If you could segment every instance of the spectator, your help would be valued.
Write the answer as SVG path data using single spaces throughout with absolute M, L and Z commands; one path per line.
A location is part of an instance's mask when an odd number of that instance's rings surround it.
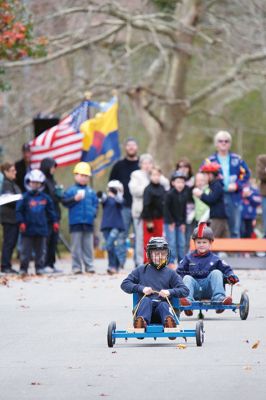
M 48 194 L 52 200 L 54 207 L 57 221 L 60 222 L 61 216 L 61 212 L 59 204 L 60 198 L 57 194 L 57 184 L 54 178 L 54 175 L 57 165 L 56 161 L 52 158 L 46 158 L 41 161 L 40 169 L 44 174 L 46 178 L 45 183 L 44 192 Z M 56 254 L 56 250 L 58 239 L 59 233 L 54 231 L 53 226 L 53 222 L 50 220 L 48 220 L 48 235 L 46 245 L 45 270 L 48 272 L 58 273 L 63 272 L 55 268 Z
M 125 229 L 124 232 L 124 259 L 122 264 L 124 264 L 126 260 L 126 252 L 127 254 L 126 242 L 132 222 L 133 222 L 131 210 L 132 202 L 132 196 L 129 190 L 128 183 L 129 185 L 130 177 L 132 172 L 139 169 L 138 146 L 137 142 L 133 137 L 129 137 L 125 143 L 125 158 L 117 162 L 113 167 L 110 174 L 109 180 L 117 180 L 121 182 L 123 186 L 124 190 L 124 203 L 122 211 Z
M 193 188 L 195 183 L 195 179 L 193 175 L 192 166 L 188 158 L 186 157 L 182 157 L 178 162 L 176 165 L 176 170 L 180 172 L 185 176 L 186 176 L 186 185 L 191 191 Z M 186 251 L 189 251 L 190 239 L 192 232 L 195 227 L 195 223 L 194 219 L 195 215 L 195 206 L 194 201 L 187 203 L 187 207 L 186 228 L 185 236 L 186 242 Z
M 175 267 L 174 263 L 177 258 L 179 262 L 185 255 L 185 236 L 187 209 L 187 203 L 192 201 L 192 194 L 190 189 L 185 184 L 187 177 L 180 172 L 176 171 L 172 176 L 171 181 L 173 188 L 165 195 L 164 212 L 164 224 L 166 238 L 171 251 L 169 263 L 169 268 L 173 269 Z
M 222 177 L 224 185 L 224 198 L 226 214 L 228 219 L 229 228 L 231 237 L 240 237 L 241 211 L 241 195 L 243 186 L 248 180 L 250 176 L 250 172 L 248 167 L 244 160 L 237 154 L 230 152 L 230 148 L 232 143 L 232 138 L 229 132 L 225 131 L 219 131 L 214 138 L 214 143 L 218 151 L 206 159 L 204 163 L 209 162 L 217 162 L 221 165 L 222 173 Z
M 70 187 L 66 190 L 62 199 L 62 204 L 69 209 L 69 222 L 71 238 L 72 270 L 74 274 L 82 274 L 82 261 L 85 263 L 85 271 L 89 273 L 95 273 L 93 262 L 93 224 L 96 217 L 98 206 L 98 199 L 94 190 L 88 185 L 91 174 L 91 169 L 88 163 L 84 162 L 79 162 L 74 168 L 73 172 L 74 174 L 75 184 Z
M 11 263 L 13 251 L 15 247 L 17 242 L 19 229 L 18 228 L 18 224 L 16 218 L 16 202 L 11 202 L 1 206 L 1 221 L 3 228 L 2 254 L 1 261 L 1 271 L 4 273 L 17 273 L 12 267 Z M 1 167 L 1 170 L 3 174 L 4 179 L 2 189 L 2 194 L 18 194 L 22 192 L 16 183 L 15 184 L 16 172 L 15 165 L 9 162 L 5 162 Z
M 150 184 L 146 187 L 144 191 L 143 202 L 143 209 L 141 215 L 143 222 L 144 249 L 144 262 L 147 262 L 148 260 L 146 253 L 146 247 L 151 237 L 156 237 L 163 236 L 163 207 L 165 194 L 166 192 L 164 187 L 160 184 L 161 174 L 161 170 L 157 167 L 153 167 L 151 171 L 150 180 Z
M 203 202 L 200 198 L 194 195 L 193 194 L 193 198 L 195 205 L 195 221 L 198 226 L 198 223 L 204 221 L 208 221 L 210 214 L 210 209 L 208 205 Z M 201 172 L 198 172 L 195 176 L 195 188 L 199 189 L 204 193 L 208 194 L 210 191 L 206 177 L 206 175 Z
M 221 168 L 220 164 L 213 162 L 209 162 L 211 163 L 205 164 L 201 167 L 201 171 L 206 175 L 208 180 L 210 192 L 207 194 L 201 190 L 196 187 L 193 191 L 193 195 L 197 197 L 206 204 L 210 207 L 211 228 L 213 232 L 215 237 L 220 238 L 225 238 L 229 236 L 228 224 L 225 210 L 224 199 L 223 182 L 219 176 L 219 172 Z
M 150 173 L 153 167 L 153 159 L 151 155 L 147 153 L 148 154 L 141 154 L 139 162 L 140 169 L 132 172 L 131 177 L 129 183 L 129 189 L 132 196 L 132 207 L 131 211 L 133 219 L 135 236 L 135 247 L 134 258 L 136 267 L 142 264 L 144 259 L 143 248 L 143 225 L 141 217 L 143 206 L 143 197 L 145 188 L 147 187 L 150 181 Z
M 40 170 L 34 169 L 27 173 L 25 177 L 25 185 L 27 192 L 23 194 L 22 200 L 19 200 L 16 207 L 16 217 L 19 224 L 19 229 L 22 234 L 21 245 L 21 252 L 20 256 L 21 266 L 20 272 L 27 275 L 29 264 L 34 251 L 36 273 L 40 275 L 45 273 L 44 267 L 46 248 L 46 239 L 48 235 L 48 220 L 52 221 L 54 230 L 58 232 L 59 226 L 55 213 L 53 204 L 51 198 L 46 194 L 42 192 L 44 188 L 45 176 Z
M 241 237 L 245 238 L 249 238 L 253 237 L 254 233 L 254 227 L 256 224 L 257 211 L 257 207 L 261 204 L 261 197 L 258 189 L 253 185 L 249 182 L 243 187 L 242 196 L 242 211 L 241 215 L 242 219 L 241 230 Z
M 104 248 L 108 253 L 108 267 L 107 272 L 112 275 L 118 272 L 123 262 L 123 248 L 124 227 L 124 223 L 122 215 L 123 201 L 123 185 L 117 180 L 113 180 L 108 182 L 107 194 L 100 192 L 96 193 L 103 206 L 103 213 L 101 225 L 101 230 L 103 233 L 105 240 L 105 244 Z
M 15 167 L 17 172 L 16 179 L 16 183 L 20 188 L 20 189 L 23 194 L 26 190 L 26 189 L 24 185 L 24 179 L 26 175 L 31 169 L 30 165 L 31 159 L 31 151 L 30 146 L 28 143 L 24 143 L 22 147 L 22 159 L 18 161 L 15 163 Z
M 257 157 L 256 164 L 256 170 L 257 176 L 260 181 L 260 193 L 262 197 L 262 208 L 263 218 L 264 236 L 266 239 L 266 154 L 262 154 Z

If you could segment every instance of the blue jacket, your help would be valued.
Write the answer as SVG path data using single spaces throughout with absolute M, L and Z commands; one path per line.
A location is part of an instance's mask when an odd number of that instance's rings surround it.
M 223 260 L 222 260 L 216 255 L 211 252 L 209 252 L 202 256 L 198 256 L 196 251 L 194 251 L 189 253 L 185 256 L 183 260 L 181 260 L 177 269 L 177 273 L 184 277 L 185 275 L 189 275 L 196 279 L 203 279 L 207 277 L 212 271 L 217 269 L 221 271 L 225 277 L 234 274 L 232 268 Z
M 18 223 L 26 223 L 26 231 L 23 235 L 32 237 L 33 236 L 48 236 L 48 220 L 52 222 L 52 223 L 57 222 L 57 219 L 53 203 L 49 195 L 42 192 L 34 192 L 30 191 L 24 193 L 22 199 L 17 202 L 16 207 L 16 218 Z
M 228 192 L 232 197 L 234 202 L 238 205 L 241 201 L 241 194 L 243 186 L 246 184 L 250 177 L 250 171 L 246 163 L 238 154 L 230 152 L 229 155 L 229 160 L 230 168 L 229 166 L 230 182 L 232 183 L 236 183 L 238 188 L 237 192 Z M 216 162 L 220 164 L 218 157 L 218 153 L 216 152 L 206 159 L 204 163 L 207 161 Z
M 247 197 L 242 197 L 242 211 L 241 213 L 242 219 L 252 219 L 250 220 L 256 219 L 257 213 L 257 208 L 261 203 L 261 197 L 258 189 L 254 188 L 255 187 L 250 186 L 251 191 L 251 195 Z
M 224 197 L 223 184 L 221 180 L 219 179 L 215 179 L 215 180 L 209 183 L 209 187 L 210 191 L 208 194 L 204 193 L 201 195 L 200 199 L 210 207 L 210 218 L 214 218 L 223 219 L 227 217 L 226 215 L 224 203 Z
M 117 196 L 114 197 L 108 196 L 102 201 L 103 207 L 103 213 L 101 225 L 101 230 L 107 229 L 111 229 L 115 228 L 119 230 L 125 230 L 125 228 L 122 215 L 123 199 Z
M 184 284 L 180 276 L 174 271 L 166 267 L 158 270 L 150 264 L 143 264 L 132 271 L 123 281 L 121 285 L 121 289 L 127 293 L 138 293 L 140 298 L 143 296 L 143 291 L 144 287 L 150 287 L 156 291 L 160 291 L 161 289 L 165 289 L 169 290 L 171 296 L 178 297 L 185 297 L 189 294 L 189 290 Z M 158 294 L 153 294 L 148 298 L 158 298 Z
M 87 186 L 75 184 L 68 188 L 65 192 L 63 196 L 62 201 L 63 205 L 69 208 L 69 225 L 84 224 L 93 225 L 94 220 L 96 216 L 98 207 L 98 199 L 94 190 Z M 75 201 L 74 197 L 79 190 L 85 190 L 85 197 L 79 201 Z

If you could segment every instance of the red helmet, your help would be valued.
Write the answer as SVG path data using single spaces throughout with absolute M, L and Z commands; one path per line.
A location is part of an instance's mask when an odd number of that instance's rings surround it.
M 219 163 L 215 162 L 210 162 L 201 166 L 200 170 L 201 172 L 210 173 L 218 174 L 220 172 L 221 166 Z
M 203 222 L 199 223 L 198 227 L 194 229 L 192 236 L 193 241 L 194 240 L 199 239 L 208 239 L 209 241 L 213 241 L 214 239 L 214 235 L 212 229 L 208 226 L 206 222 Z

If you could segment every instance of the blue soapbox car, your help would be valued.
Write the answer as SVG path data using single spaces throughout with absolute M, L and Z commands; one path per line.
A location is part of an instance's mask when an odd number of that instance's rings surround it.
M 177 325 L 177 328 L 166 328 L 160 323 L 154 323 L 150 324 L 144 329 L 136 329 L 133 327 L 131 327 L 126 330 L 116 330 L 116 322 L 113 321 L 109 324 L 107 334 L 107 341 L 108 347 L 113 347 L 116 341 L 116 339 L 123 338 L 127 341 L 128 339 L 133 338 L 143 339 L 146 338 L 154 338 L 155 341 L 158 338 L 182 338 L 186 340 L 189 338 L 195 338 L 197 346 L 202 346 L 204 339 L 204 332 L 203 321 L 201 320 L 196 322 L 196 328 L 188 330 L 180 327 L 180 323 L 178 315 L 179 308 L 179 302 L 177 298 L 173 298 L 171 304 L 168 298 L 169 305 L 172 310 L 173 316 Z M 133 307 L 136 313 L 136 309 L 138 306 L 138 295 L 134 293 L 133 296 Z

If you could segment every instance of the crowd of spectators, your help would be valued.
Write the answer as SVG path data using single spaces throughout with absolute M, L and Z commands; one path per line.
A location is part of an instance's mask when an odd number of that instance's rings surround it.
M 72 269 L 74 273 L 81 273 L 83 263 L 87 273 L 94 273 L 93 258 L 93 244 L 94 224 L 99 204 L 103 207 L 101 229 L 104 244 L 102 246 L 108 253 L 108 272 L 112 274 L 118 272 L 125 264 L 127 252 L 127 243 L 130 231 L 134 232 L 134 262 L 136 267 L 147 261 L 145 247 L 152 236 L 164 236 L 168 242 L 171 252 L 169 268 L 175 268 L 176 263 L 183 259 L 189 248 L 191 233 L 200 221 L 209 221 L 215 237 L 247 238 L 256 237 L 257 208 L 261 206 L 263 229 L 262 236 L 266 237 L 266 154 L 258 155 L 256 163 L 256 177 L 252 177 L 248 165 L 238 154 L 231 152 L 232 138 L 228 131 L 219 131 L 214 138 L 215 153 L 205 158 L 194 176 L 190 160 L 185 157 L 179 158 L 169 177 L 165 176 L 150 154 L 146 153 L 139 155 L 137 141 L 132 137 L 127 139 L 124 145 L 125 156 L 112 167 L 106 192 L 95 192 L 90 186 L 91 169 L 87 163 L 78 163 L 74 169 L 74 184 L 65 190 L 55 181 L 56 161 L 49 157 L 42 161 L 39 170 L 32 170 L 30 163 L 31 154 L 29 145 L 24 144 L 22 148 L 22 159 L 14 163 L 6 162 L 1 165 L 2 180 L 1 187 L 1 195 L 22 195 L 20 200 L 7 202 L 0 207 L 3 232 L 1 259 L 1 273 L 18 273 L 12 266 L 12 256 L 16 246 L 20 259 L 20 273 L 27 273 L 30 260 L 34 257 L 36 273 L 41 274 L 62 272 L 56 268 L 56 252 L 61 214 L 61 205 L 68 209 L 71 239 Z

